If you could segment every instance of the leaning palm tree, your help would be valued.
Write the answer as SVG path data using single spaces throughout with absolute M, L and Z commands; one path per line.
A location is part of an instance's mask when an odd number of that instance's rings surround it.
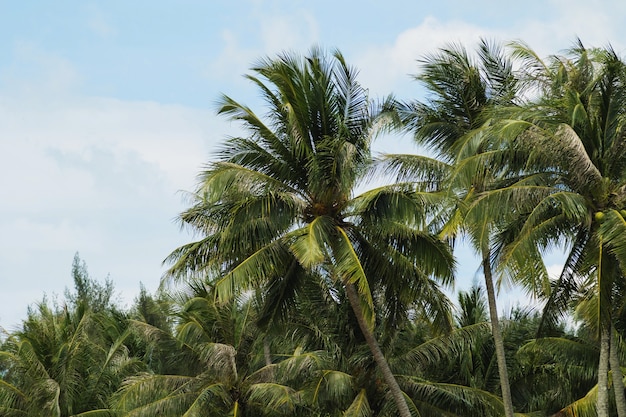
M 202 239 L 175 250 L 166 260 L 171 264 L 168 277 L 203 276 L 214 281 L 219 298 L 223 300 L 255 286 L 271 296 L 266 302 L 273 304 L 274 318 L 296 298 L 304 280 L 318 279 L 339 298 L 342 293 L 331 288 L 343 288 L 361 330 L 401 416 L 411 416 L 406 400 L 374 334 L 375 304 L 385 305 L 391 315 L 398 317 L 408 313 L 406 306 L 420 308 L 444 326 L 449 325 L 449 304 L 436 279 L 452 280 L 453 259 L 447 245 L 423 229 L 434 197 L 409 183 L 377 188 L 356 196 L 357 188 L 368 171 L 371 163 L 370 146 L 375 135 L 385 126 L 386 103 L 376 104 L 368 99 L 367 92 L 356 80 L 356 72 L 348 66 L 339 51 L 328 57 L 315 48 L 307 58 L 285 53 L 276 59 L 261 60 L 248 77 L 260 90 L 267 106 L 265 117 L 260 117 L 249 108 L 226 96 L 221 99 L 219 112 L 242 124 L 248 136 L 228 139 L 216 160 L 202 172 L 192 207 L 181 215 L 182 222 L 200 234 Z
M 457 200 L 457 206 L 449 216 L 443 234 L 450 236 L 465 234 L 479 256 L 487 293 L 489 312 L 496 351 L 502 397 L 505 405 L 505 416 L 512 417 L 513 411 L 505 353 L 499 322 L 494 283 L 494 263 L 499 247 L 494 243 L 500 228 L 506 224 L 508 215 L 511 211 L 500 205 L 497 215 L 486 215 L 476 210 L 468 210 L 474 200 L 485 191 L 509 185 L 512 179 L 506 177 L 511 173 L 495 163 L 510 157 L 506 149 L 491 146 L 482 132 L 490 124 L 491 110 L 499 106 L 510 105 L 516 101 L 519 86 L 511 61 L 506 57 L 501 48 L 486 41 L 481 41 L 475 59 L 463 46 L 451 45 L 423 59 L 421 71 L 416 78 L 426 87 L 429 101 L 425 103 L 415 102 L 401 106 L 401 114 L 407 128 L 414 133 L 415 141 L 433 151 L 439 161 L 449 164 L 446 187 Z M 402 175 L 412 171 L 411 166 L 424 165 L 425 157 L 412 158 L 389 155 L 386 159 L 401 168 Z
M 566 245 L 568 251 L 564 267 L 555 285 L 545 311 L 546 323 L 565 310 L 574 293 L 591 288 L 597 294 L 596 317 L 600 343 L 597 400 L 597 416 L 604 417 L 609 415 L 608 372 L 615 299 L 625 275 L 626 259 L 625 209 L 626 205 L 626 131 L 626 65 L 611 48 L 594 50 L 587 49 L 579 42 L 567 56 L 556 56 L 545 62 L 526 46 L 517 45 L 515 51 L 529 73 L 530 84 L 534 87 L 534 99 L 525 106 L 508 110 L 508 116 L 503 116 L 498 136 L 510 139 L 509 145 L 525 153 L 525 170 L 541 174 L 541 180 L 518 185 L 517 193 L 503 191 L 491 201 L 515 201 L 517 211 L 528 213 L 513 244 L 508 247 L 505 259 L 522 259 L 521 254 L 538 247 L 544 249 L 553 245 Z M 619 416 L 626 415 L 622 387 L 616 390 Z M 621 383 L 619 376 L 613 382 Z

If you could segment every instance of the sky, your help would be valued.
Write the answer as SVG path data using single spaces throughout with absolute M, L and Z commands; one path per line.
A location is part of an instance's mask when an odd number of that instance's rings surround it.
M 150 293 L 157 289 L 165 268 L 161 262 L 175 248 L 195 238 L 181 229 L 175 218 L 186 207 L 184 195 L 195 188 L 198 171 L 213 158 L 224 138 L 239 132 L 237 127 L 216 115 L 216 100 L 224 93 L 262 113 L 257 89 L 242 77 L 258 59 L 289 51 L 304 54 L 314 46 L 341 50 L 349 64 L 359 69 L 359 80 L 375 98 L 391 93 L 402 99 L 424 99 L 418 84 L 410 77 L 419 71 L 418 59 L 452 42 L 472 48 L 481 37 L 503 43 L 521 39 L 543 56 L 564 51 L 579 37 L 587 46 L 612 46 L 621 56 L 626 54 L 626 3 L 618 0 L 553 0 L 506 2 L 492 0 L 386 1 L 184 0 L 86 1 L 0 0 L 0 327 L 13 331 L 26 315 L 27 307 L 46 298 L 62 297 L 66 288 L 72 288 L 71 263 L 77 251 L 94 279 L 112 279 L 121 304 L 130 306 L 142 283 Z M 418 151 L 409 138 L 385 137 L 376 144 L 376 151 L 413 153 Z M 463 252 L 456 285 L 462 288 L 475 280 L 477 263 Z M 504 291 L 499 298 L 504 308 L 515 299 Z M 557 260 L 549 260 L 549 267 L 558 269 Z

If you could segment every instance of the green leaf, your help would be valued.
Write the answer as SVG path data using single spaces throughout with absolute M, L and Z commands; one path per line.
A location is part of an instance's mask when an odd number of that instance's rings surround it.
M 369 405 L 367 398 L 367 394 L 365 389 L 362 389 L 359 393 L 355 398 L 352 403 L 347 410 L 343 413 L 343 417 L 369 417 L 372 415 L 372 411 Z
M 367 277 L 360 260 L 346 232 L 341 227 L 336 227 L 339 234 L 339 238 L 333 248 L 334 266 L 337 277 L 343 282 L 354 284 L 358 290 L 361 306 L 366 324 L 373 330 L 375 323 L 374 305 Z

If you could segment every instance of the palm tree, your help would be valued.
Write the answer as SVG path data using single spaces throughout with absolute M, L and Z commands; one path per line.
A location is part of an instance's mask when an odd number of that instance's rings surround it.
M 175 250 L 167 259 L 171 264 L 169 277 L 203 275 L 214 281 L 220 300 L 228 299 L 233 293 L 256 287 L 271 295 L 275 316 L 297 296 L 303 281 L 312 278 L 343 289 L 361 330 L 401 416 L 408 417 L 410 413 L 404 396 L 374 335 L 375 304 L 385 305 L 391 317 L 400 318 L 407 313 L 407 306 L 417 306 L 426 310 L 431 318 L 449 326 L 449 305 L 435 278 L 448 281 L 452 278 L 453 260 L 446 244 L 422 229 L 427 219 L 429 196 L 411 184 L 401 184 L 373 189 L 355 197 L 357 188 L 371 165 L 370 143 L 385 124 L 386 104 L 378 105 L 368 100 L 367 91 L 356 82 L 355 72 L 337 51 L 329 59 L 317 48 L 306 58 L 285 54 L 273 60 L 262 60 L 248 77 L 260 90 L 268 107 L 265 118 L 260 118 L 249 108 L 226 96 L 222 97 L 219 112 L 242 124 L 249 136 L 228 139 L 218 158 L 202 174 L 192 207 L 181 215 L 182 222 L 200 234 L 202 239 Z
M 458 360 L 454 362 L 451 371 L 454 382 L 492 392 L 498 392 L 499 377 L 493 344 L 493 339 L 490 328 L 488 332 L 478 333 L 473 339 L 470 347 L 461 351 Z M 483 288 L 475 284 L 466 292 L 458 292 L 458 298 L 459 311 L 457 315 L 457 324 L 460 329 L 465 328 L 483 326 L 489 322 L 488 306 Z
M 499 136 L 511 140 L 508 145 L 525 153 L 526 171 L 537 173 L 541 180 L 518 185 L 515 193 L 503 191 L 494 199 L 514 201 L 517 211 L 529 213 L 513 243 L 507 248 L 506 259 L 522 259 L 521 254 L 538 247 L 544 249 L 553 245 L 566 245 L 568 252 L 564 267 L 555 285 L 545 310 L 545 323 L 564 311 L 573 294 L 590 287 L 597 294 L 596 313 L 600 345 L 598 376 L 597 415 L 607 417 L 609 413 L 608 374 L 615 295 L 625 276 L 626 258 L 626 241 L 624 211 L 626 204 L 626 144 L 624 127 L 626 119 L 626 66 L 611 48 L 588 50 L 579 42 L 567 56 L 556 56 L 545 62 L 524 45 L 517 45 L 515 51 L 517 57 L 522 59 L 522 68 L 528 69 L 530 84 L 534 89 L 534 99 L 525 106 L 508 110 L 500 125 Z M 623 386 L 614 392 L 622 398 L 617 400 L 619 416 L 626 415 Z M 614 383 L 621 384 L 621 378 L 613 378 Z
M 597 329 L 582 322 L 575 334 L 568 332 L 564 332 L 529 340 L 521 346 L 516 356 L 521 365 L 513 380 L 523 388 L 518 391 L 525 405 L 524 409 L 537 410 L 543 409 L 551 415 L 555 413 L 560 416 L 597 416 L 596 410 L 599 348 L 596 340 Z
M 116 318 L 103 312 L 96 313 L 79 306 L 74 309 L 51 308 L 46 302 L 41 302 L 36 309 L 31 309 L 21 330 L 10 335 L 4 343 L 0 352 L 0 362 L 3 370 L 0 385 L 0 411 L 3 416 L 51 416 L 55 417 L 84 416 L 111 416 L 111 411 L 108 406 L 108 399 L 119 386 L 124 378 L 144 368 L 137 358 L 130 357 L 124 343 L 127 334 L 122 323 Z
M 456 211 L 450 217 L 443 233 L 452 236 L 464 232 L 480 257 L 488 300 L 489 313 L 496 350 L 501 390 L 507 417 L 513 417 L 513 410 L 504 347 L 499 323 L 494 284 L 494 261 L 498 253 L 494 241 L 504 222 L 503 215 L 507 210 L 501 206 L 497 215 L 491 216 L 467 208 L 484 191 L 504 186 L 512 182 L 504 176 L 509 173 L 491 162 L 508 157 L 506 149 L 491 147 L 482 134 L 484 127 L 489 125 L 491 112 L 495 107 L 514 104 L 519 87 L 511 62 L 498 46 L 482 40 L 477 51 L 477 59 L 473 59 L 464 47 L 452 45 L 442 49 L 437 53 L 426 57 L 422 62 L 421 72 L 416 78 L 426 87 L 429 99 L 427 103 L 408 103 L 401 108 L 402 117 L 408 129 L 412 131 L 418 144 L 424 145 L 435 152 L 438 160 L 450 164 L 446 186 L 458 200 Z M 424 158 L 413 160 L 405 157 L 403 164 L 395 163 L 405 171 L 411 172 L 410 164 L 424 164 Z M 386 156 L 390 161 L 398 161 L 397 156 Z
M 457 326 L 449 333 L 442 335 L 427 334 L 421 339 L 412 338 L 414 343 L 400 351 L 394 361 L 405 364 L 407 379 L 411 382 L 407 390 L 415 403 L 420 405 L 420 412 L 427 415 L 446 415 L 463 416 L 467 415 L 502 416 L 505 410 L 504 404 L 501 398 L 497 396 L 498 386 L 498 373 L 488 319 L 486 303 L 482 297 L 479 287 L 473 287 L 468 293 L 459 293 L 460 310 L 457 316 Z M 402 335 L 403 340 L 408 336 Z
M 302 394 L 292 386 L 317 369 L 321 360 L 319 353 L 296 350 L 275 364 L 264 365 L 261 345 L 252 301 L 235 297 L 224 303 L 217 302 L 211 292 L 203 295 L 197 294 L 188 299 L 179 311 L 175 338 L 177 342 L 175 362 L 171 366 L 171 373 L 142 372 L 127 378 L 122 387 L 113 398 L 114 411 L 126 416 L 187 415 L 218 416 L 297 415 L 303 403 Z M 135 329 L 149 339 L 162 330 L 145 323 Z

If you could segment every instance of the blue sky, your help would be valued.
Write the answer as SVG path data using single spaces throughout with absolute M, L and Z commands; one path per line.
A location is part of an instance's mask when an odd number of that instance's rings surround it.
M 472 46 L 480 36 L 504 42 L 520 38 L 544 56 L 568 48 L 578 35 L 586 45 L 604 46 L 610 43 L 621 54 L 626 53 L 626 4 L 619 1 L 576 1 L 553 0 L 507 3 L 500 1 L 316 1 L 120 1 L 0 1 L 0 326 L 12 330 L 25 315 L 27 306 L 43 298 L 44 293 L 52 298 L 71 286 L 70 267 L 77 250 L 94 278 L 111 277 L 123 303 L 131 303 L 142 281 L 151 292 L 157 288 L 163 269 L 160 262 L 176 247 L 191 239 L 173 220 L 185 206 L 181 191 L 194 189 L 196 172 L 209 160 L 225 136 L 236 132 L 236 127 L 215 116 L 214 102 L 222 92 L 253 106 L 259 103 L 255 88 L 241 77 L 256 59 L 288 50 L 304 53 L 314 45 L 340 49 L 350 64 L 360 69 L 360 80 L 375 96 L 391 93 L 405 99 L 420 98 L 420 88 L 409 76 L 418 70 L 416 60 L 450 41 Z M 388 138 L 377 147 L 392 152 L 416 152 L 409 139 Z M 465 258 L 459 272 L 459 287 L 467 286 L 475 277 L 474 261 Z M 502 297 L 503 305 L 512 299 Z

